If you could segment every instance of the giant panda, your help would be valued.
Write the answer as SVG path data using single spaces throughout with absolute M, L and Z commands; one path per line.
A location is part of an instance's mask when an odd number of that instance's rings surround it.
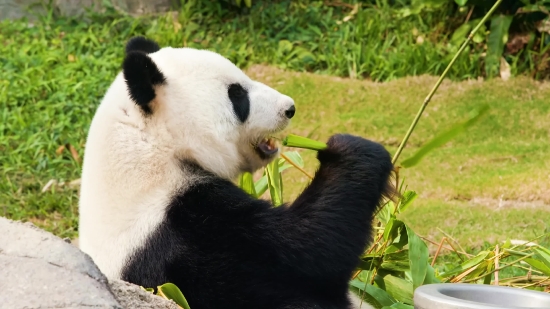
M 160 48 L 156 42 L 143 37 L 133 37 L 126 45 L 122 69 L 106 92 L 94 116 L 88 133 L 84 155 L 79 206 L 79 247 L 94 260 L 106 277 L 120 279 L 145 287 L 154 287 L 170 281 L 180 288 L 192 309 L 244 309 L 353 308 L 348 283 L 361 255 L 371 238 L 371 220 L 382 199 L 392 191 L 389 179 L 393 166 L 388 152 L 378 143 L 348 134 L 335 134 L 328 139 L 327 148 L 318 152 L 319 167 L 313 180 L 293 203 L 276 207 L 266 200 L 254 199 L 234 184 L 239 173 L 258 170 L 277 157 L 279 150 L 272 136 L 287 127 L 296 110 L 293 99 L 259 82 L 252 80 L 230 61 L 217 53 L 189 48 Z

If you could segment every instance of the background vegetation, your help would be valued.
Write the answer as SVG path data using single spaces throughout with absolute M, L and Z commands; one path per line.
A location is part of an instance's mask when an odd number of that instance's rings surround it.
M 381 141 L 393 154 L 411 121 L 413 115 L 435 81 L 430 75 L 440 75 L 471 29 L 487 11 L 492 2 L 467 0 L 355 1 L 251 1 L 249 8 L 245 2 L 189 0 L 177 12 L 136 18 L 111 10 L 75 18 L 57 16 L 55 12 L 31 22 L 24 20 L 0 21 L 0 216 L 31 221 L 62 237 L 76 237 L 78 225 L 78 182 L 87 131 L 94 112 L 107 88 L 119 70 L 124 51 L 123 44 L 133 35 L 146 35 L 165 45 L 206 48 L 219 52 L 245 69 L 249 75 L 293 97 L 297 103 L 297 113 L 289 132 L 324 141 L 332 134 L 343 131 Z M 550 1 L 511 1 L 505 1 L 475 37 L 449 73 L 450 80 L 445 81 L 428 107 L 402 157 L 407 158 L 439 132 L 466 118 L 469 111 L 481 105 L 490 105 L 489 114 L 473 128 L 428 156 L 418 167 L 401 171 L 408 187 L 420 196 L 393 219 L 405 222 L 426 242 L 432 258 L 441 239 L 446 237 L 468 254 L 495 251 L 495 244 L 514 238 L 529 240 L 546 233 L 550 222 L 550 162 L 549 157 L 550 83 L 540 81 L 550 77 Z M 307 183 L 307 177 L 294 168 L 283 172 L 283 201 L 293 199 Z M 433 266 L 440 272 L 450 271 L 444 265 L 460 265 L 459 255 L 445 255 Z M 311 174 L 316 168 L 315 152 L 300 150 L 305 170 Z M 528 270 L 515 270 L 503 274 L 509 277 L 524 275 Z M 548 244 L 548 238 L 538 238 L 539 243 Z M 357 280 L 368 280 L 363 272 Z M 386 247 L 376 247 L 380 252 L 385 253 Z

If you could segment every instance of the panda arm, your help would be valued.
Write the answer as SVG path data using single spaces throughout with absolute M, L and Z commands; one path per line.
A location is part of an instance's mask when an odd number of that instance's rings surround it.
M 328 148 L 318 153 L 320 167 L 311 183 L 295 201 L 291 206 L 272 208 L 260 215 L 265 217 L 258 222 L 264 222 L 263 231 L 264 239 L 276 248 L 277 255 L 283 264 L 295 267 L 296 271 L 308 274 L 322 274 L 338 276 L 351 274 L 358 262 L 358 258 L 365 248 L 372 230 L 371 223 L 373 215 L 388 187 L 388 179 L 393 167 L 389 153 L 380 144 L 350 135 L 335 135 L 328 142 Z
M 232 282 L 248 282 L 246 286 L 254 296 L 259 287 L 274 289 L 269 295 L 279 295 L 283 289 L 291 293 L 293 289 L 302 289 L 306 287 L 326 293 L 343 288 L 347 291 L 347 282 L 368 242 L 371 230 L 371 220 L 387 184 L 392 167 L 390 156 L 381 145 L 361 138 L 347 135 L 335 135 L 329 141 L 327 150 L 319 152 L 320 167 L 311 183 L 296 200 L 293 204 L 275 207 L 266 201 L 253 198 L 229 181 L 211 175 L 176 197 L 167 215 L 169 222 L 153 239 L 155 243 L 167 243 L 158 248 L 152 248 L 149 252 L 158 256 L 149 260 L 141 259 L 145 264 L 160 265 L 158 261 L 174 256 L 168 264 L 176 270 L 168 272 L 168 279 L 177 282 L 184 279 L 194 281 L 202 280 L 206 272 L 211 281 L 225 282 L 231 278 Z M 241 289 L 233 290 L 233 283 L 223 285 L 228 293 L 243 294 Z M 169 231 L 176 231 L 176 237 L 169 236 Z M 166 241 L 175 239 L 177 245 Z M 188 247 L 192 250 L 181 250 Z

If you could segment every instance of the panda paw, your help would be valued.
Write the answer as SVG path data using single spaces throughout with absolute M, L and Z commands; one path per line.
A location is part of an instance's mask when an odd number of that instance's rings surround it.
M 387 150 L 379 143 L 356 136 L 348 134 L 336 134 L 329 138 L 326 149 L 318 153 L 318 158 L 321 163 L 335 162 L 358 162 L 374 162 L 391 164 L 391 158 Z

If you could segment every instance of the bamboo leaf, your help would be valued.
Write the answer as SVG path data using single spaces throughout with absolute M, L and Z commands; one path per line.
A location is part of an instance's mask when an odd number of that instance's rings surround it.
M 268 189 L 268 185 L 267 176 L 264 171 L 264 174 L 259 180 L 255 182 L 255 190 L 258 197 L 262 196 L 267 190 Z
M 267 191 L 268 187 L 268 182 L 266 174 L 264 170 L 264 175 L 259 179 L 255 182 L 254 187 L 255 187 L 256 197 L 260 197 Z M 290 154 L 289 158 L 295 162 L 298 166 L 303 167 L 303 160 L 300 155 L 296 151 L 296 154 L 291 154 L 295 152 L 288 152 L 284 154 L 286 155 Z M 281 173 L 285 170 L 289 168 L 294 167 L 290 164 L 286 164 L 284 159 L 280 158 L 279 161 L 279 173 Z
M 398 220 L 393 216 L 392 217 L 388 222 L 385 227 L 383 236 L 386 241 L 391 239 L 392 240 L 392 244 L 394 239 L 395 240 L 399 234 L 399 230 L 404 224 L 402 221 Z
M 483 251 L 471 259 L 464 262 L 459 266 L 445 273 L 441 274 L 441 277 L 449 277 L 451 276 L 462 272 L 473 267 L 473 266 L 477 265 L 483 261 L 488 256 L 490 252 L 488 251 Z
M 463 43 L 464 39 L 466 39 L 469 33 L 481 20 L 481 18 L 475 19 L 465 23 L 455 30 L 449 42 L 453 46 L 457 48 Z M 487 30 L 484 24 L 481 24 L 479 30 L 473 35 L 472 41 L 476 43 L 480 43 L 484 41 L 486 37 Z
M 418 196 L 418 194 L 414 191 L 409 190 L 403 193 L 403 197 L 400 202 L 399 207 L 399 212 L 402 212 L 406 210 Z
M 189 305 L 187 301 L 182 293 L 177 286 L 171 283 L 166 283 L 158 287 L 158 292 L 159 296 L 161 296 L 167 299 L 173 300 L 174 302 L 184 309 L 190 309 Z
M 529 255 L 532 253 L 523 252 L 510 249 L 506 249 L 505 252 L 513 256 L 524 257 Z
M 383 309 L 414 309 L 414 307 L 410 305 L 400 303 L 396 303 L 391 306 L 385 306 L 381 308 Z
M 154 289 L 152 288 L 145 288 L 142 286 L 139 287 L 143 290 L 154 294 Z
M 409 304 L 413 304 L 413 284 L 408 281 L 395 276 L 390 275 L 386 275 L 383 279 L 385 287 L 386 292 L 395 299 L 401 302 Z
M 465 121 L 457 124 L 452 127 L 448 130 L 438 135 L 433 139 L 427 143 L 420 149 L 411 157 L 403 161 L 400 165 L 406 168 L 412 167 L 416 165 L 420 162 L 422 158 L 435 149 L 443 145 L 452 139 L 465 131 L 479 121 L 483 115 L 487 112 L 489 108 L 488 105 L 484 105 L 478 109 L 473 111 L 471 116 Z
M 410 269 L 409 261 L 405 260 L 401 261 L 397 260 L 395 261 L 391 261 L 383 262 L 380 266 L 380 268 L 385 270 L 391 272 L 397 273 L 407 271 Z
M 399 235 L 395 238 L 393 244 L 391 245 L 394 245 L 401 249 L 406 245 L 408 245 L 408 236 L 407 229 L 403 223 L 403 226 L 399 228 Z
M 387 292 L 380 288 L 372 285 L 371 284 L 367 284 L 356 279 L 355 279 L 350 282 L 350 285 L 368 294 L 374 298 L 382 306 L 390 306 L 398 302 L 394 298 L 390 296 Z
M 357 291 L 360 293 L 357 293 L 360 299 L 362 299 L 363 303 L 367 303 L 368 304 L 372 307 L 376 309 L 381 309 L 383 306 L 371 295 L 363 291 Z M 354 288 L 356 287 L 352 287 L 352 289 Z
M 296 165 L 303 168 L 304 167 L 304 163 L 303 159 L 297 151 L 287 151 L 289 152 L 284 152 L 284 155 L 288 158 Z
M 485 70 L 488 77 L 494 77 L 499 73 L 500 59 L 503 53 L 505 45 L 508 39 L 508 32 L 514 15 L 499 15 L 493 17 L 491 20 L 490 31 L 487 43 L 487 53 L 485 61 Z
M 472 267 L 474 269 L 465 276 L 464 275 L 464 279 L 471 279 L 476 278 L 482 275 L 486 270 L 489 267 L 489 262 L 491 261 L 485 260 L 480 263 Z M 490 263 L 490 264 L 494 264 L 492 263 Z
M 408 271 L 410 268 L 409 254 L 408 250 L 402 250 L 400 251 L 384 254 L 382 263 L 379 267 L 391 271 L 395 271 L 399 272 L 404 271 Z
M 455 0 L 455 3 L 457 3 L 457 5 L 461 6 L 465 6 L 468 1 L 469 0 Z
M 550 267 L 550 252 L 546 249 L 542 247 L 532 249 L 536 252 L 536 255 L 539 259 L 541 261 L 547 266 Z
M 380 264 L 378 256 L 366 256 L 359 260 L 358 268 L 360 269 L 369 271 L 380 266 Z
M 408 237 L 409 251 L 409 259 L 411 272 L 413 283 L 413 290 L 423 284 L 426 276 L 429 256 L 428 249 L 426 245 L 409 227 L 405 225 L 407 230 Z
M 492 279 L 492 272 L 495 266 L 495 264 L 493 260 L 486 260 L 487 264 L 486 266 L 485 273 L 487 274 L 484 278 L 483 284 L 490 284 Z M 495 256 L 494 251 L 493 254 L 492 253 L 491 258 Z
M 387 224 L 390 220 L 392 216 L 392 212 L 391 210 L 390 203 L 387 203 L 379 210 L 376 216 L 382 223 Z
M 545 275 L 550 276 L 550 267 L 548 266 L 543 262 L 539 260 L 531 258 L 527 258 L 522 261 L 524 261 L 536 269 L 544 273 Z
M 463 270 L 466 269 L 470 268 L 480 263 L 488 257 L 491 252 L 492 251 L 483 251 L 481 252 L 473 258 L 464 262 L 461 266 Z
M 463 24 L 454 31 L 449 42 L 453 45 L 457 47 L 461 45 L 464 40 L 468 35 L 469 31 L 473 28 L 473 24 L 470 22 Z
M 268 187 L 270 191 L 271 199 L 274 206 L 280 206 L 282 203 L 282 197 L 281 176 L 279 170 L 278 160 L 276 160 L 268 164 L 266 168 L 266 172 Z
M 248 172 L 247 172 L 240 174 L 239 183 L 239 187 L 249 194 L 250 195 L 254 197 L 257 197 L 256 191 L 254 183 L 252 174 Z
M 427 284 L 440 283 L 441 281 L 436 277 L 434 268 L 430 265 L 428 265 L 427 268 L 426 275 L 423 283 L 424 285 Z

